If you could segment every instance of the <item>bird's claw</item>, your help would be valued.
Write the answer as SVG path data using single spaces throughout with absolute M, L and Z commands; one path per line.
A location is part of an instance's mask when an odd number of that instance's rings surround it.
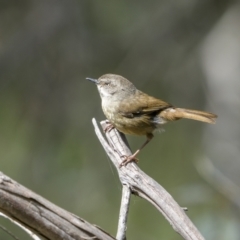
M 122 166 L 126 166 L 128 163 L 133 162 L 138 163 L 139 161 L 134 155 L 128 156 L 125 155 L 121 157 L 125 158 L 124 159 L 119 166 L 121 169 Z
M 109 122 L 108 121 L 108 125 L 103 129 L 105 133 L 108 132 L 109 132 L 116 127 L 112 126 L 114 125 L 112 124 Z

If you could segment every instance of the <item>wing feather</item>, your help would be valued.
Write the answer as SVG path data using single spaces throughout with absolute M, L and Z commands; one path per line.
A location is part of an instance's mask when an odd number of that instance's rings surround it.
M 132 118 L 139 117 L 145 115 L 146 115 L 146 120 L 148 119 L 147 115 L 151 116 L 151 115 L 157 113 L 155 112 L 160 112 L 165 109 L 171 107 L 171 104 L 168 103 L 160 100 L 156 98 L 150 96 L 140 91 L 138 91 L 134 96 L 129 99 L 122 101 L 119 108 L 121 110 L 119 111 L 121 115 L 127 118 Z

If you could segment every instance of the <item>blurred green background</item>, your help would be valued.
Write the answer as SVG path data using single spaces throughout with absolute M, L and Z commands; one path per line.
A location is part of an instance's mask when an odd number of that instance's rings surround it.
M 97 78 L 106 73 L 120 74 L 132 81 L 139 89 L 180 107 L 192 108 L 214 112 L 220 116 L 215 126 L 187 120 L 165 125 L 165 132 L 158 134 L 139 156 L 139 166 L 148 174 L 165 187 L 180 205 L 189 209 L 187 213 L 207 240 L 230 240 L 240 239 L 239 225 L 240 221 L 239 209 L 240 203 L 239 147 L 240 98 L 240 6 L 238 1 L 228 0 L 124 1 L 58 0 L 9 0 L 0 2 L 0 170 L 22 184 L 58 205 L 101 227 L 114 236 L 116 232 L 121 194 L 121 186 L 116 173 L 95 135 L 91 120 L 94 116 L 99 121 L 104 119 L 97 90 L 94 85 L 85 80 L 86 77 Z M 182 239 L 155 208 L 144 200 L 133 196 L 131 200 L 127 235 L 128 239 L 146 240 L 159 239 Z M 1 219 L 0 223 L 12 231 L 21 239 L 28 239 L 26 235 L 5 220 Z M 128 136 L 132 149 L 139 147 L 146 138 Z M 0 230 L 0 239 L 12 239 L 12 238 Z

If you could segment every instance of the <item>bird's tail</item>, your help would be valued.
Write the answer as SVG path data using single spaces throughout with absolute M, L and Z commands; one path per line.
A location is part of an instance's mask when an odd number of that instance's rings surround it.
M 191 119 L 208 123 L 214 124 L 217 117 L 217 115 L 207 112 L 195 110 L 171 107 L 164 110 L 160 113 L 160 116 L 168 121 L 172 121 L 184 118 L 189 119 Z

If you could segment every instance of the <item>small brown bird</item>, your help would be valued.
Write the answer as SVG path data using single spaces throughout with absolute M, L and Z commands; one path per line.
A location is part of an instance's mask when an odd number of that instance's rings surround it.
M 106 117 L 111 123 L 115 127 L 121 132 L 125 134 L 136 135 L 146 135 L 147 139 L 141 147 L 131 156 L 126 157 L 121 166 L 125 165 L 131 161 L 136 160 L 136 156 L 139 152 L 153 137 L 154 130 L 161 128 L 162 125 L 166 123 L 184 118 L 191 119 L 208 123 L 214 123 L 218 115 L 206 112 L 175 107 L 168 103 L 148 95 L 139 90 L 127 79 L 119 75 L 111 74 L 105 74 L 98 79 L 86 78 L 96 84 L 102 100 L 102 108 Z

